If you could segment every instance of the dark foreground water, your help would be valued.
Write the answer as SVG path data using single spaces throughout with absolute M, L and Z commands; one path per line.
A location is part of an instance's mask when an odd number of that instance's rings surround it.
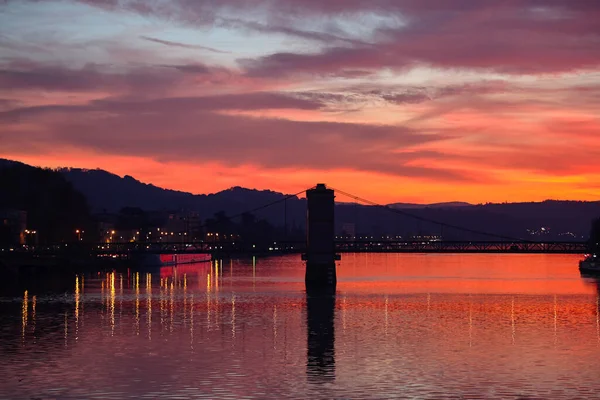
M 157 273 L 81 275 L 71 280 L 68 292 L 25 291 L 18 297 L 0 296 L 0 398 L 18 399 L 231 398 L 551 398 L 600 398 L 600 328 L 597 283 L 580 277 L 577 267 L 578 256 L 520 255 L 425 255 L 345 254 L 338 268 L 338 287 L 335 297 L 306 297 L 303 282 L 303 265 L 297 255 L 253 261 L 243 260 L 163 269 Z

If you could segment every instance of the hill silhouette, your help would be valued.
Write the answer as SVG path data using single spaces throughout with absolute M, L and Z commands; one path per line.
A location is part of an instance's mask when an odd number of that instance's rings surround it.
M 32 236 L 27 238 L 40 243 L 52 243 L 60 241 L 64 238 L 75 239 L 75 229 L 86 230 L 93 224 L 91 214 L 85 196 L 75 189 L 71 183 L 59 172 L 54 170 L 32 167 L 22 163 L 5 160 L 0 160 L 0 211 L 5 210 L 26 211 L 27 229 L 37 232 L 35 238 Z M 9 243 L 18 232 L 7 226 L 0 226 L 0 243 Z
M 399 209 L 411 209 L 434 208 L 443 208 L 458 207 L 471 206 L 472 204 L 465 202 L 453 201 L 455 202 L 448 202 L 425 204 L 403 203 L 395 203 L 387 205 L 392 208 Z
M 206 218 L 221 210 L 239 213 L 275 201 L 283 199 L 287 195 L 267 190 L 258 190 L 235 187 L 212 194 L 201 194 L 197 195 L 186 192 L 165 189 L 149 184 L 144 183 L 128 175 L 122 177 L 106 171 L 97 169 L 91 170 L 72 168 L 62 168 L 57 170 L 82 193 L 86 196 L 94 212 L 116 212 L 125 207 L 135 207 L 147 210 L 189 211 L 198 212 Z

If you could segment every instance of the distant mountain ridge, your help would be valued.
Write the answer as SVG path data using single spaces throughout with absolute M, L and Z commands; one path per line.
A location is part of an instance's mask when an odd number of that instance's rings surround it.
M 144 183 L 128 175 L 121 177 L 115 174 L 99 169 L 59 168 L 59 170 L 74 186 L 88 197 L 90 205 L 94 211 L 102 211 L 115 212 L 124 207 L 137 207 L 148 210 L 155 210 L 177 208 L 185 208 L 193 203 L 194 195 L 185 192 L 161 188 L 151 184 Z
M 0 168 L 4 168 L 21 165 L 22 166 L 28 166 L 27 164 L 17 161 L 10 160 L 6 159 L 0 158 Z
M 396 203 L 390 204 L 387 206 L 397 209 L 411 209 L 434 208 L 441 208 L 458 207 L 473 206 L 473 204 L 465 202 L 454 201 L 452 202 L 448 202 L 425 204 L 403 203 Z
M 251 206 L 259 206 L 271 201 L 275 201 L 284 198 L 284 194 L 268 190 L 259 190 L 236 187 L 210 194 L 194 194 L 187 192 L 161 188 L 151 184 L 144 183 L 128 175 L 121 178 L 117 175 L 100 169 L 89 170 L 76 168 L 62 168 L 58 170 L 79 190 L 87 196 L 93 210 L 115 212 L 124 207 L 137 207 L 148 210 L 183 210 L 196 211 L 206 208 L 207 204 L 215 202 L 215 212 L 227 208 L 235 208 Z
M 87 195 L 91 206 L 96 211 L 105 210 L 114 212 L 124 207 L 138 207 L 144 209 L 158 210 L 165 209 L 192 209 L 197 208 L 198 202 L 212 197 L 227 198 L 229 202 L 248 204 L 254 204 L 251 198 L 259 197 L 266 202 L 278 200 L 289 195 L 274 191 L 249 189 L 237 186 L 213 194 L 194 194 L 187 192 L 161 188 L 152 184 L 146 184 L 128 175 L 122 177 L 104 170 L 98 169 L 60 168 L 59 170 L 74 186 Z M 450 202 L 427 204 L 399 203 L 389 204 L 391 208 L 406 209 L 441 208 L 471 206 L 469 202 Z M 97 188 L 112 188 L 109 191 Z M 352 203 L 339 203 L 343 204 L 354 204 Z

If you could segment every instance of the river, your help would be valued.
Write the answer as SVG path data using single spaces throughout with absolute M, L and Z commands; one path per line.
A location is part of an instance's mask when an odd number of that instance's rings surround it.
M 84 273 L 67 281 L 68 290 L 45 289 L 38 281 L 34 291 L 24 287 L 19 296 L 0 294 L 0 399 L 85 399 L 314 398 L 430 398 L 600 398 L 600 332 L 598 283 L 580 276 L 577 266 L 578 256 L 546 255 L 344 254 L 338 266 L 338 284 L 335 296 L 306 297 L 303 280 L 304 266 L 297 255 L 258 259 L 231 260 L 161 269 L 152 273 Z

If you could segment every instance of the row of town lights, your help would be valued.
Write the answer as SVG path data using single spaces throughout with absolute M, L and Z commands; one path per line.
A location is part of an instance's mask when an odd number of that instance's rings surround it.
M 160 231 L 160 228 L 157 228 L 157 232 L 162 236 L 175 236 L 175 232 Z M 111 236 L 107 239 L 107 243 L 113 241 L 113 237 L 117 232 L 114 230 L 107 230 L 106 233 Z M 78 236 L 78 240 L 82 240 L 81 235 L 85 231 L 78 229 L 74 231 Z M 219 237 L 219 233 L 207 233 L 207 236 L 211 237 L 212 236 Z M 186 232 L 182 233 L 178 231 L 178 236 L 186 236 L 189 234 Z M 36 231 L 27 231 L 26 229 L 25 233 L 36 233 Z M 146 239 L 150 239 L 148 235 L 152 235 L 152 232 L 148 232 Z M 224 234 L 220 236 L 227 239 L 227 235 Z M 234 238 L 237 236 L 232 234 L 229 237 Z M 136 235 L 139 236 L 140 232 L 136 230 Z M 136 241 L 136 236 L 133 236 L 133 241 Z M 119 237 L 122 239 L 124 238 L 121 236 Z

